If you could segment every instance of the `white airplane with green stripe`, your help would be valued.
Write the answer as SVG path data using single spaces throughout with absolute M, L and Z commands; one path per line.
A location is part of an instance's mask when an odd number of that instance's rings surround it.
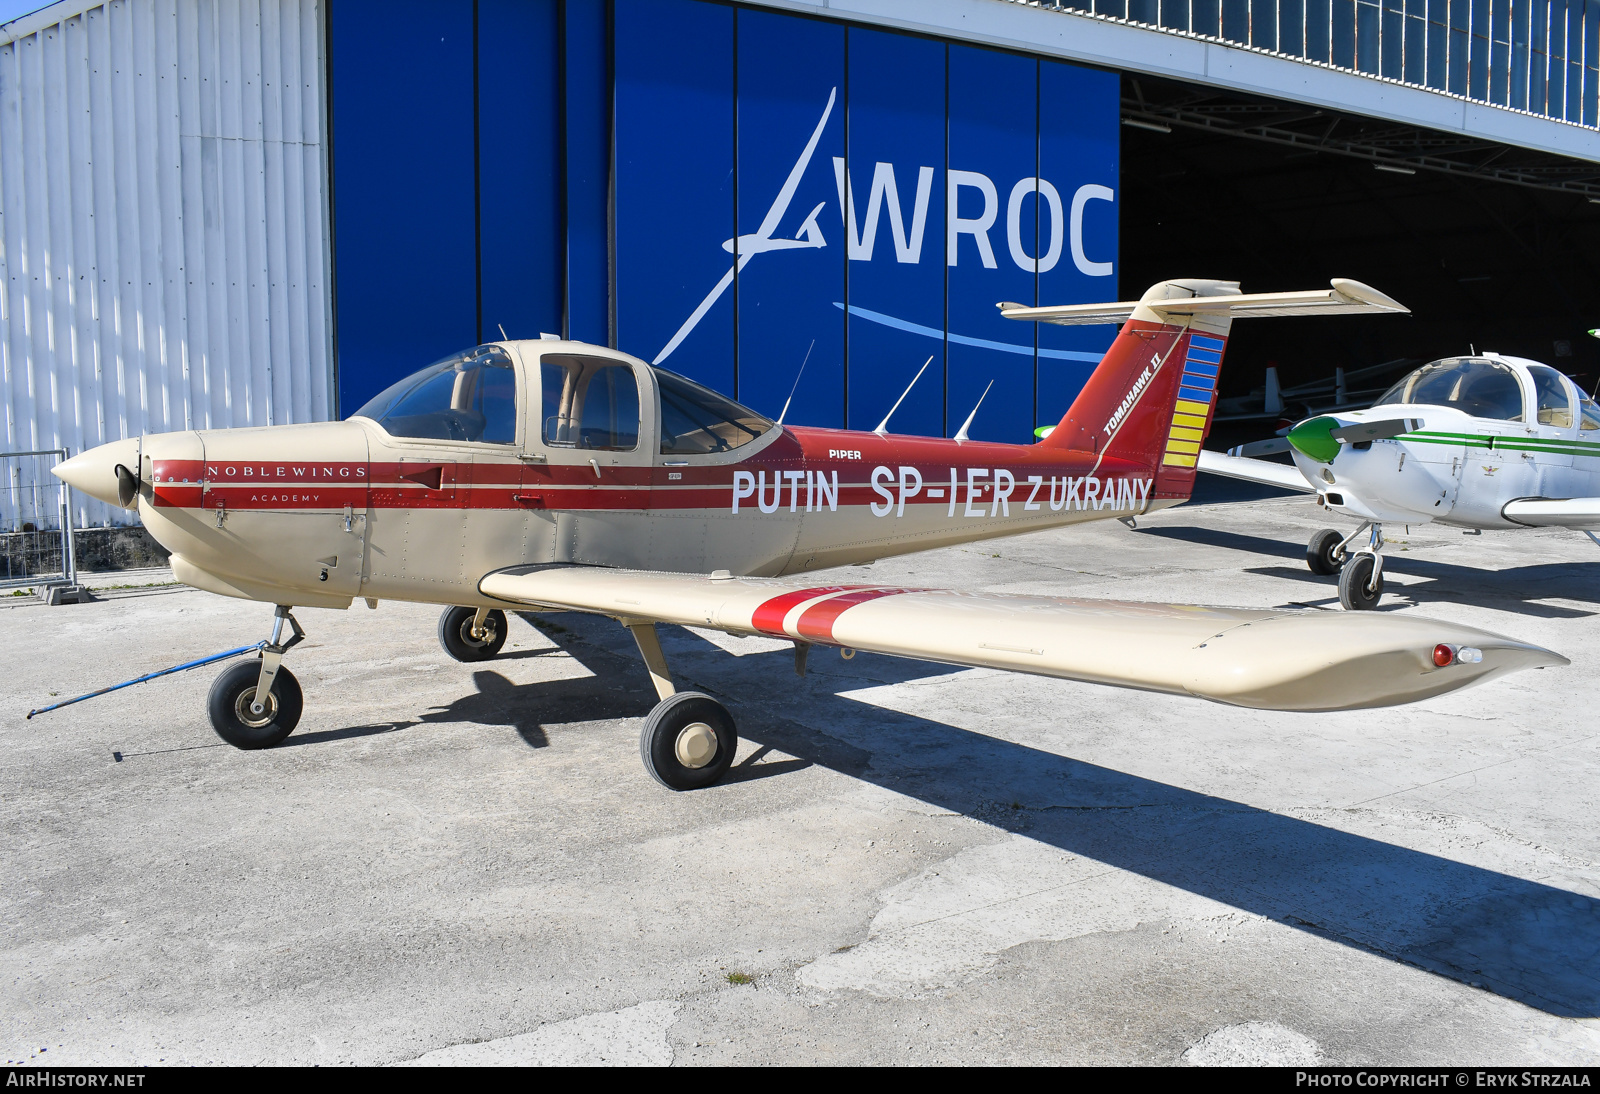
M 1340 600 L 1346 609 L 1374 608 L 1382 593 L 1383 524 L 1435 522 L 1468 530 L 1561 527 L 1580 531 L 1600 543 L 1600 407 L 1556 368 L 1524 358 L 1487 353 L 1436 360 L 1410 373 L 1367 409 L 1320 415 L 1295 424 L 1285 437 L 1294 468 L 1244 456 L 1244 450 L 1262 451 L 1261 445 L 1200 454 L 1200 471 L 1316 494 L 1323 507 L 1361 522 L 1353 534 L 1325 528 L 1312 537 L 1307 549 L 1308 566 L 1319 575 L 1339 574 Z

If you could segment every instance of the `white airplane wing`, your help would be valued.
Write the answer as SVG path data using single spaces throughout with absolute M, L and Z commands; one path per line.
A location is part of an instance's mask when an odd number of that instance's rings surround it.
M 1569 663 L 1548 650 L 1477 629 L 1408 615 L 1287 610 L 1255 610 L 842 584 L 801 585 L 772 579 L 654 573 L 575 566 L 515 568 L 489 574 L 479 585 L 485 595 L 535 608 L 575 610 L 609 615 L 629 625 L 658 622 L 780 638 L 963 666 L 984 667 L 1139 689 L 1190 695 L 1244 707 L 1298 711 L 1340 710 L 1392 705 L 1448 692 L 1516 670 Z M 1441 644 L 1470 651 L 1455 663 L 1435 668 L 1435 650 Z
M 1248 294 L 1228 294 L 1143 302 L 1145 307 L 1163 317 L 1181 319 L 1201 314 L 1225 315 L 1235 318 L 1393 312 L 1408 313 L 1409 309 L 1379 291 L 1359 282 L 1341 278 L 1333 279 L 1329 290 Z M 1121 323 L 1131 315 L 1141 302 L 1095 303 L 1031 307 L 1009 302 L 997 304 L 1005 318 L 1038 321 L 1062 325 Z
M 1237 457 L 1203 449 L 1199 455 L 1197 466 L 1198 470 L 1218 475 L 1306 493 L 1317 493 L 1316 488 L 1308 483 L 1296 467 L 1245 457 Z
M 1578 530 L 1600 530 L 1600 498 L 1577 498 L 1567 499 L 1525 498 L 1511 501 L 1504 506 L 1501 514 L 1508 520 L 1521 525 L 1536 527 L 1560 527 Z

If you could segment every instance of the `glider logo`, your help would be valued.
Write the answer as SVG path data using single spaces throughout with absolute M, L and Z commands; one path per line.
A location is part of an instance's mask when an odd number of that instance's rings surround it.
M 1105 279 L 1114 275 L 1115 261 L 1095 261 L 1084 251 L 1084 212 L 1091 202 L 1116 203 L 1113 188 L 1091 182 L 1075 188 L 1068 208 L 1055 184 L 1040 177 L 1025 177 L 1014 184 L 1005 200 L 1004 245 L 1016 266 L 1031 275 L 1050 272 L 1068 251 L 1079 274 Z M 886 216 L 897 263 L 920 264 L 937 171 L 931 166 L 918 166 L 908 219 L 892 162 L 875 162 L 863 219 L 858 220 L 852 180 L 842 157 L 832 159 L 848 260 L 872 261 L 881 219 Z M 720 244 L 735 260 L 653 359 L 652 365 L 661 365 L 690 335 L 757 254 L 828 246 L 818 220 L 826 202 L 812 208 L 791 239 L 775 235 L 811 163 L 837 102 L 838 87 L 831 89 L 820 119 L 755 232 L 740 234 Z M 951 168 L 945 171 L 946 264 L 957 267 L 962 236 L 968 236 L 984 269 L 999 269 L 992 232 L 999 234 L 1001 191 L 985 173 Z M 955 335 L 852 305 L 849 313 L 872 322 L 911 333 L 1009 353 L 1098 363 L 1100 354 L 1076 350 L 1056 350 Z M 1041 223 L 1048 219 L 1048 240 L 1040 239 L 1039 255 L 1029 255 L 1023 228 L 1032 233 L 1033 214 L 1024 216 L 1024 203 L 1031 194 L 1039 202 Z M 966 218 L 957 214 L 962 189 L 976 191 L 983 201 L 978 215 Z

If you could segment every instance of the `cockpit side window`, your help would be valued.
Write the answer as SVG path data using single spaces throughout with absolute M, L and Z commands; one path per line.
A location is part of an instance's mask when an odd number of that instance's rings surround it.
M 1422 404 L 1452 407 L 1475 417 L 1522 422 L 1526 416 L 1522 388 L 1515 371 L 1508 366 L 1495 361 L 1473 358 L 1455 358 L 1433 362 L 1411 373 L 1382 396 L 1375 405 Z
M 773 427 L 774 423 L 757 413 L 683 376 L 658 368 L 655 372 L 661 395 L 661 453 L 690 455 L 715 453 L 733 450 L 756 439 Z
M 549 354 L 540 361 L 543 408 L 542 435 L 545 445 L 604 451 L 630 451 L 637 448 L 640 419 L 639 387 L 632 366 L 611 359 L 569 354 Z
M 484 345 L 449 356 L 387 388 L 353 415 L 372 419 L 392 436 L 399 437 L 506 444 L 515 443 L 518 417 L 515 369 L 507 351 L 496 345 Z
M 1580 431 L 1589 431 L 1600 430 L 1600 406 L 1580 392 Z
M 1535 392 L 1537 423 L 1562 428 L 1571 428 L 1573 416 L 1571 401 L 1564 379 L 1558 371 L 1549 366 L 1529 366 Z

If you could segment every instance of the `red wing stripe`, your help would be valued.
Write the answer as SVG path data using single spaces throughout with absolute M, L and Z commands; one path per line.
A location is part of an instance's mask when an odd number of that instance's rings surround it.
M 861 588 L 856 586 L 831 586 L 794 590 L 765 601 L 756 608 L 752 616 L 752 626 L 761 632 L 778 637 L 789 637 L 783 627 L 784 621 L 790 611 L 800 604 L 820 597 Z
M 886 597 L 918 590 L 906 589 L 859 589 L 840 596 L 833 597 L 804 610 L 797 623 L 797 630 L 802 638 L 829 643 L 834 641 L 833 628 L 838 618 L 851 607 Z

